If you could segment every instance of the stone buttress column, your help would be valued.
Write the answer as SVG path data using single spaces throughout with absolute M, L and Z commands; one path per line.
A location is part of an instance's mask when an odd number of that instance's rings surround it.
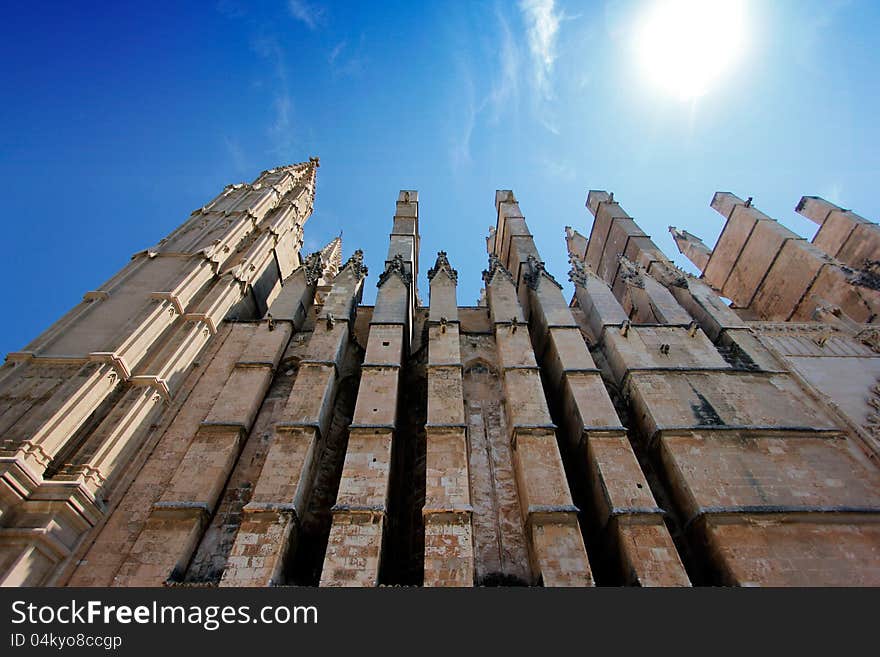
M 621 257 L 618 243 L 604 243 L 602 213 L 623 214 L 604 192 L 590 192 L 587 205 L 595 217 L 588 250 L 597 262 L 619 261 L 617 272 L 601 282 L 588 265 L 572 254 L 576 296 L 591 334 L 600 344 L 608 369 L 629 412 L 637 444 L 658 471 L 661 490 L 675 501 L 676 524 L 688 538 L 689 573 L 702 583 L 757 584 L 858 581 L 875 581 L 876 571 L 853 578 L 855 564 L 866 556 L 865 546 L 876 536 L 877 478 L 863 467 L 822 405 L 814 403 L 780 361 L 750 333 L 761 326 L 744 324 L 697 280 L 680 272 L 651 245 Z M 709 273 L 720 252 L 717 245 L 706 268 Z M 747 203 L 733 215 L 751 210 Z
M 0 530 L 0 564 L 11 564 L 1 580 L 38 583 L 49 577 L 55 566 L 69 555 L 104 512 L 103 498 L 139 447 L 146 432 L 172 398 L 193 361 L 214 333 L 221 318 L 265 273 L 273 256 L 279 264 L 297 257 L 300 231 L 312 208 L 315 164 L 265 171 L 255 184 L 230 188 L 154 248 L 139 254 L 101 290 L 86 295 L 83 308 L 77 308 L 28 346 L 28 352 L 12 355 L 24 378 L 53 361 L 77 362 L 76 353 L 91 349 L 84 365 L 42 405 L 23 417 L 4 437 L 0 466 L 0 507 L 21 506 L 3 516 L 4 530 Z M 83 438 L 77 433 L 94 413 L 107 413 L 103 418 L 90 418 L 96 428 Z M 15 375 L 4 376 L 4 385 L 14 384 Z M 120 396 L 116 402 L 107 399 L 115 389 Z M 36 561 L 22 555 L 40 553 Z M 290 250 L 281 256 L 274 251 L 282 248 Z M 229 274 L 219 275 L 226 266 L 232 268 Z
M 338 370 L 351 338 L 353 318 L 367 271 L 360 251 L 356 251 L 335 277 L 321 309 L 308 345 L 308 358 L 301 361 L 299 371 L 279 422 L 275 424 L 268 453 L 250 501 L 243 509 L 244 516 L 221 579 L 220 586 L 270 586 L 284 583 L 283 563 L 296 547 L 298 523 L 307 505 L 317 456 L 330 424 L 338 379 Z M 269 310 L 275 320 L 295 310 L 287 300 L 279 299 Z
M 819 244 L 811 244 L 753 206 L 749 198 L 746 202 L 729 192 L 716 192 L 710 206 L 727 219 L 703 273 L 704 279 L 723 296 L 732 300 L 734 305 L 750 318 L 772 321 L 810 321 L 818 307 L 832 303 L 856 322 L 873 322 L 880 313 L 880 288 L 873 273 L 853 270 L 822 250 Z M 807 203 L 805 207 L 815 211 L 814 204 Z
M 690 582 L 664 520 L 664 511 L 657 503 L 624 429 L 623 436 L 608 437 L 587 435 L 587 458 L 593 495 L 600 519 L 605 523 L 605 540 L 617 549 L 624 579 L 629 584 L 645 586 L 687 586 Z M 591 338 L 602 350 L 607 359 L 611 353 L 607 345 L 619 338 L 631 337 L 631 322 L 606 283 L 576 257 L 572 256 L 569 278 L 574 284 L 576 304 L 583 311 Z M 616 359 L 609 360 L 618 383 L 622 383 L 621 370 Z
M 669 231 L 679 251 L 693 263 L 701 273 L 704 271 L 713 252 L 705 245 L 701 239 L 685 230 L 680 230 L 673 226 L 669 226 Z
M 377 586 L 387 517 L 392 448 L 396 426 L 401 366 L 409 349 L 416 294 L 417 258 L 419 242 L 418 223 L 418 194 L 414 191 L 400 191 L 385 268 L 379 278 L 376 302 L 372 317 L 353 419 L 349 429 L 349 439 L 320 582 L 320 586 Z
M 428 406 L 426 432 L 427 451 L 426 480 L 426 497 L 423 512 L 425 527 L 425 553 L 424 586 L 474 586 L 474 549 L 468 461 L 469 451 L 464 410 L 459 322 L 456 294 L 457 272 L 450 266 L 445 252 L 441 251 L 434 266 L 428 273 L 430 288 L 430 307 L 428 323 Z
M 652 495 L 597 367 L 588 349 L 580 328 L 563 297 L 561 287 L 536 255 L 529 255 L 521 269 L 520 298 L 525 295 L 530 309 L 529 326 L 533 345 L 544 375 L 545 384 L 557 401 L 560 436 L 575 461 L 573 471 L 591 482 L 592 505 L 600 525 L 597 529 L 605 545 L 612 551 L 619 566 L 622 581 L 643 586 L 688 585 L 689 581 L 664 523 L 663 514 Z M 509 217 L 523 217 L 512 192 L 501 191 L 496 196 L 499 229 Z M 573 252 L 585 255 L 588 245 L 583 237 L 569 229 L 566 233 L 569 247 Z M 524 220 L 521 229 L 528 230 Z M 666 309 L 670 303 L 660 303 Z
M 510 442 L 524 524 L 529 542 L 529 551 L 534 582 L 549 586 L 588 586 L 594 583 L 577 516 L 578 510 L 573 504 L 556 440 L 556 428 L 551 419 L 524 315 L 517 297 L 517 290 L 512 276 L 495 255 L 490 255 L 489 269 L 483 273 L 501 372 Z
M 302 320 L 302 318 L 268 318 L 255 322 L 243 322 L 232 324 L 229 340 L 242 340 L 245 344 L 223 385 L 180 460 L 168 485 L 153 505 L 141 531 L 113 581 L 115 586 L 155 586 L 182 578 L 206 527 L 212 516 L 256 417 L 283 353 Z M 296 306 L 309 304 L 322 269 L 320 256 L 314 254 L 285 281 L 291 292 L 299 291 L 302 297 Z
M 856 269 L 865 269 L 867 261 L 876 261 L 880 256 L 880 226 L 873 222 L 849 210 L 844 209 L 819 197 L 811 196 L 803 196 L 796 207 L 797 212 L 819 225 L 819 229 L 811 242 L 830 256 L 844 264 Z

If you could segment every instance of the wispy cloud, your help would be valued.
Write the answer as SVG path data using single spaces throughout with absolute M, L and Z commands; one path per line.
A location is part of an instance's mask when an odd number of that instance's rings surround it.
M 542 162 L 542 168 L 550 177 L 567 182 L 573 182 L 577 177 L 577 173 L 574 167 L 566 161 L 560 161 L 548 158 L 544 158 Z
M 793 44 L 795 54 L 801 65 L 814 70 L 820 70 L 826 61 L 826 55 L 825 46 L 833 36 L 836 25 L 843 13 L 850 8 L 852 4 L 851 0 L 826 0 L 820 3 L 797 3 L 789 21 L 796 30 L 797 38 Z
M 314 30 L 324 23 L 326 16 L 326 12 L 325 7 L 302 0 L 288 0 L 288 10 L 292 17 L 306 25 L 309 29 Z
M 332 48 L 327 56 L 327 60 L 334 74 L 346 76 L 355 76 L 362 73 L 366 65 L 367 58 L 363 55 L 365 40 L 363 33 L 358 42 L 352 47 L 347 39 L 341 41 Z
M 252 168 L 249 164 L 239 141 L 237 138 L 230 136 L 224 136 L 224 145 L 228 156 L 236 172 L 241 175 L 252 173 Z
M 513 33 L 507 21 L 499 8 L 496 13 L 501 41 L 501 45 L 496 54 L 497 60 L 496 72 L 491 87 L 486 95 L 477 100 L 477 93 L 471 68 L 466 59 L 462 58 L 458 60 L 460 72 L 458 76 L 461 93 L 456 99 L 456 106 L 465 109 L 465 115 L 456 122 L 456 131 L 451 141 L 450 152 L 450 159 L 453 169 L 471 163 L 471 140 L 479 116 L 486 114 L 488 123 L 496 125 L 507 112 L 515 111 L 519 103 L 521 56 Z
M 471 149 L 470 145 L 473 132 L 476 122 L 476 118 L 479 110 L 475 103 L 475 93 L 473 80 L 465 64 L 460 61 L 462 94 L 457 98 L 456 105 L 466 108 L 464 118 L 455 122 L 456 130 L 452 136 L 449 150 L 450 160 L 453 172 L 471 163 Z
M 347 41 L 343 40 L 336 45 L 331 51 L 328 56 L 328 61 L 331 65 L 335 63 L 337 59 L 346 47 L 347 45 Z
M 829 201 L 838 205 L 844 205 L 843 197 L 844 193 L 843 186 L 837 182 L 833 182 L 828 184 L 827 184 L 819 190 L 819 196 Z
M 492 119 L 496 123 L 506 106 L 518 102 L 520 69 L 520 57 L 513 34 L 505 18 L 499 11 L 497 15 L 501 33 L 501 45 L 498 55 L 498 74 L 488 98 L 484 100 L 480 109 L 487 104 L 491 107 Z
M 262 36 L 252 41 L 252 49 L 261 57 L 270 63 L 275 78 L 274 95 L 271 100 L 271 106 L 273 110 L 273 117 L 267 130 L 272 146 L 269 151 L 281 157 L 290 157 L 295 143 L 291 128 L 291 117 L 293 105 L 289 90 L 285 53 L 278 40 L 275 36 Z
M 546 99 L 552 98 L 553 94 L 551 78 L 557 55 L 557 37 L 563 16 L 557 11 L 554 0 L 521 0 L 519 7 L 523 16 L 531 58 L 533 78 L 536 89 Z

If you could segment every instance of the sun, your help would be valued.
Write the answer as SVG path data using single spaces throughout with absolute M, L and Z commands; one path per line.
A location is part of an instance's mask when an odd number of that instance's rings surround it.
M 733 66 L 743 53 L 746 39 L 746 8 L 744 0 L 656 0 L 646 11 L 636 30 L 636 46 L 641 67 L 648 81 L 683 100 L 693 100 L 707 93 L 723 74 Z

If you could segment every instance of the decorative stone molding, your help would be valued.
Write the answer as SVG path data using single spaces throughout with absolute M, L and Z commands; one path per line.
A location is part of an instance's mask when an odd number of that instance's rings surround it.
M 830 331 L 836 332 L 838 329 L 832 325 L 821 323 L 794 323 L 772 322 L 750 322 L 749 327 L 752 332 L 771 334 L 775 333 L 786 334 L 823 333 Z
M 106 363 L 112 366 L 122 381 L 127 381 L 131 376 L 131 368 L 123 357 L 113 352 L 94 352 L 88 355 L 88 360 L 93 362 Z
M 880 381 L 870 388 L 867 403 L 870 409 L 866 417 L 865 430 L 876 440 L 880 440 Z
M 439 251 L 437 257 L 434 267 L 429 269 L 427 273 L 428 280 L 432 281 L 436 274 L 443 270 L 453 282 L 458 283 L 458 271 L 452 268 L 447 258 L 447 253 L 444 251 Z
M 94 290 L 96 291 L 91 291 L 84 294 L 83 300 L 87 302 L 96 301 L 103 301 L 109 298 L 110 294 L 108 291 L 100 290 Z
M 546 270 L 544 261 L 540 261 L 533 255 L 529 255 L 527 260 L 528 271 L 524 274 L 524 279 L 527 285 L 533 290 L 537 290 L 541 278 L 544 277 L 550 281 L 561 290 L 562 288 L 561 284 Z

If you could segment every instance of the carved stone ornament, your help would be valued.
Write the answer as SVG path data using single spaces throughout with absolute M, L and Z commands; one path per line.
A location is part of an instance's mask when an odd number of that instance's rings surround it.
M 863 344 L 869 347 L 874 352 L 880 353 L 880 328 L 868 328 L 859 332 L 855 337 Z
M 310 285 L 318 281 L 322 276 L 324 268 L 322 257 L 320 252 L 315 252 L 307 256 L 303 265 L 304 269 L 306 284 Z
M 363 260 L 363 250 L 357 249 L 348 259 L 342 269 L 350 269 L 357 279 L 365 278 L 368 274 L 368 269 Z
M 571 268 L 568 274 L 568 279 L 573 283 L 582 287 L 586 287 L 588 278 L 591 273 L 583 261 L 572 255 L 569 257 L 569 261 Z
M 529 255 L 527 259 L 528 270 L 524 277 L 525 282 L 531 289 L 536 290 L 540 282 L 541 277 L 545 277 L 561 290 L 562 287 L 549 272 L 546 272 L 545 263 L 539 260 L 533 255 Z
M 493 254 L 489 255 L 489 265 L 488 269 L 483 271 L 482 276 L 484 281 L 487 286 L 491 284 L 495 277 L 499 273 L 508 280 L 512 284 L 516 285 L 513 277 L 509 271 L 504 266 L 498 257 Z
M 620 264 L 620 268 L 619 275 L 627 285 L 643 289 L 645 285 L 640 266 L 630 260 L 624 256 L 620 256 L 619 260 Z
M 385 269 L 380 276 L 376 287 L 382 287 L 391 276 L 398 276 L 408 288 L 411 283 L 410 277 L 406 269 L 406 265 L 404 259 L 400 254 L 396 254 L 386 265 Z
M 447 253 L 444 251 L 439 251 L 437 257 L 434 267 L 430 268 L 427 273 L 427 277 L 429 281 L 432 281 L 435 275 L 441 271 L 445 271 L 446 273 L 453 282 L 457 283 L 458 279 L 458 271 L 452 268 L 447 258 Z

